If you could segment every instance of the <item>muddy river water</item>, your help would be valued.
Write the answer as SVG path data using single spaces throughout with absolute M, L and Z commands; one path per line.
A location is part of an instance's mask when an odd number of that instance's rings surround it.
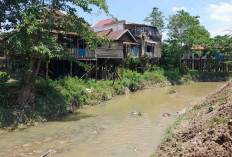
M 18 130 L 11 133 L 0 133 L 0 154 L 3 152 L 2 156 L 16 156 L 40 156 L 49 149 L 57 151 L 51 156 L 64 157 L 107 157 L 111 156 L 116 157 L 137 157 L 149 156 L 154 152 L 157 145 L 161 142 L 166 129 L 174 120 L 177 116 L 176 112 L 182 110 L 187 107 L 195 104 L 210 93 L 214 91 L 224 83 L 211 83 L 194 83 L 190 85 L 186 85 L 160 88 L 150 89 L 137 92 L 127 95 L 117 97 L 112 100 L 106 102 L 92 107 L 87 107 L 78 110 L 78 112 L 59 121 L 49 122 L 23 130 Z M 179 92 L 175 94 L 168 94 L 173 89 Z M 164 117 L 163 113 L 170 113 L 171 117 Z M 132 112 L 136 113 L 140 113 L 143 115 L 132 114 Z M 17 151 L 14 155 L 13 151 Z

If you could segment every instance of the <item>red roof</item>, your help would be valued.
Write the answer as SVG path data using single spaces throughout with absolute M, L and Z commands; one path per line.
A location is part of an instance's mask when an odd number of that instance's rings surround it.
M 93 26 L 93 27 L 97 27 L 105 25 L 111 23 L 115 21 L 117 21 L 117 19 L 115 18 L 111 18 L 113 19 L 109 19 L 101 21 L 100 21 Z
M 204 50 L 204 47 L 201 45 L 196 45 L 192 47 L 191 50 Z

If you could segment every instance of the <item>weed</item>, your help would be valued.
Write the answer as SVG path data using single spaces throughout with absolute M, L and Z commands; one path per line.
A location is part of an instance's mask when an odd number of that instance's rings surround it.
M 223 95 L 217 100 L 222 101 L 223 101 L 227 99 L 228 98 L 228 94 L 227 93 Z
M 223 124 L 227 124 L 229 121 L 229 119 L 227 118 L 216 117 L 214 118 L 209 122 L 209 126 L 211 127 L 215 127 L 216 125 Z
M 172 89 L 170 90 L 169 90 L 168 94 L 173 94 L 177 93 L 177 91 L 173 89 Z
M 208 109 L 208 113 L 212 112 L 214 109 L 212 106 L 209 106 Z

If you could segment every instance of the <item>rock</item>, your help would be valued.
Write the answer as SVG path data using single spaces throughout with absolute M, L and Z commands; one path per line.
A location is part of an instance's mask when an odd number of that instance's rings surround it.
M 164 113 L 163 116 L 166 117 L 170 117 L 172 115 L 168 113 Z
M 92 134 L 97 134 L 98 132 L 97 131 L 93 131 Z

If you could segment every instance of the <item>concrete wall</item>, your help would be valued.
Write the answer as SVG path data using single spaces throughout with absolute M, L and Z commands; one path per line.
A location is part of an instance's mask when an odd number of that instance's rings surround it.
M 94 32 L 97 32 L 107 30 L 112 29 L 113 31 L 124 30 L 124 23 L 119 23 L 110 25 L 102 26 L 101 26 L 93 28 Z

